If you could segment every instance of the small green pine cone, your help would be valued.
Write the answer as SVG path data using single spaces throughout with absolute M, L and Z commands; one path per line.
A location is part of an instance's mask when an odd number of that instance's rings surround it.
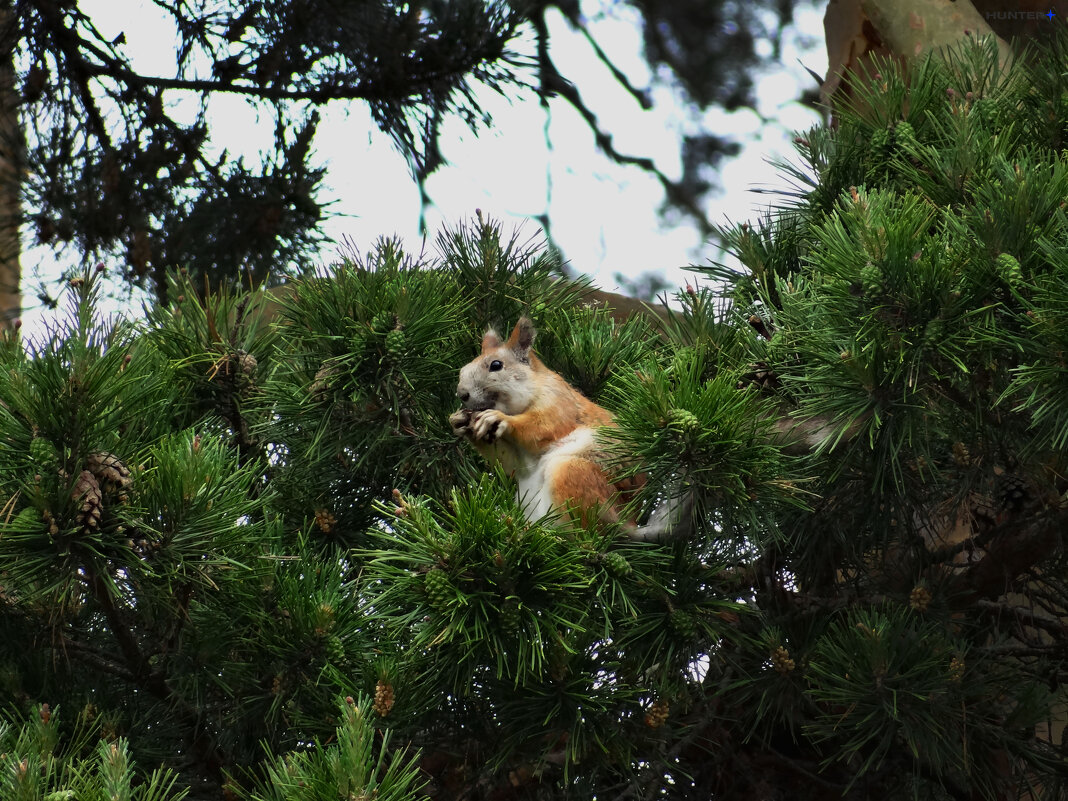
M 675 609 L 670 613 L 669 620 L 669 624 L 672 631 L 680 638 L 686 640 L 691 640 L 697 635 L 697 627 L 692 615 L 683 610 Z
M 1001 279 L 1011 286 L 1017 286 L 1023 279 L 1023 275 L 1021 267 L 1017 259 L 1008 253 L 1001 253 L 996 258 L 995 263 L 998 274 Z
M 677 376 L 685 372 L 698 356 L 698 349 L 692 346 L 682 346 L 674 353 L 670 370 L 673 375 Z
M 602 561 L 607 572 L 611 575 L 617 578 L 623 578 L 633 574 L 633 568 L 625 557 L 621 554 L 617 552 L 608 552 L 602 555 Z
M 400 358 L 404 353 L 406 342 L 406 338 L 403 330 L 399 329 L 395 329 L 386 334 L 385 342 L 387 353 L 394 359 Z
M 31 458 L 35 465 L 43 467 L 54 467 L 58 465 L 58 453 L 51 441 L 42 437 L 35 437 L 31 440 L 29 450 Z
M 972 108 L 972 114 L 977 115 L 982 124 L 988 128 L 995 128 L 1000 127 L 1002 120 L 1002 115 L 996 102 L 989 98 L 980 98 L 974 101 Z
M 40 511 L 34 507 L 30 506 L 23 509 L 9 522 L 12 531 L 21 532 L 33 530 L 42 528 L 42 515 Z
M 894 136 L 895 142 L 900 149 L 907 151 L 917 148 L 918 143 L 913 126 L 905 120 L 897 124 L 894 129 Z
M 371 322 L 371 327 L 374 332 L 379 334 L 383 334 L 395 327 L 395 317 L 392 312 L 382 311 L 374 315 Z
M 700 421 L 693 413 L 685 409 L 672 409 L 669 414 L 668 419 L 668 426 L 673 429 L 686 433 L 691 433 L 700 430 Z
M 882 291 L 883 285 L 883 274 L 881 269 L 877 266 L 869 262 L 860 270 L 860 279 L 865 295 L 875 295 Z
M 501 627 L 504 632 L 508 634 L 514 634 L 519 631 L 521 620 L 519 600 L 513 597 L 509 597 L 504 600 L 500 608 L 499 618 Z
M 569 670 L 569 663 L 572 656 L 568 651 L 562 641 L 555 639 L 549 647 L 547 657 L 547 668 L 549 676 L 555 681 L 561 682 L 567 677 Z
M 453 596 L 453 589 L 447 573 L 439 568 L 433 568 L 424 575 L 424 587 L 430 604 L 436 608 L 440 609 L 445 607 Z
M 924 334 L 924 342 L 929 346 L 936 346 L 944 340 L 945 336 L 945 324 L 943 320 L 935 318 L 929 321 L 925 327 Z
M 330 662 L 339 665 L 345 661 L 345 650 L 341 639 L 336 635 L 330 635 L 325 642 L 325 652 Z
M 881 128 L 874 131 L 870 141 L 872 150 L 881 151 L 888 149 L 890 142 L 890 131 L 885 128 Z

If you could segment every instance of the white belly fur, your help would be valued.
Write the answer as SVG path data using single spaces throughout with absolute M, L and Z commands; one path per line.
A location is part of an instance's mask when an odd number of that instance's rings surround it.
M 553 510 L 550 482 L 556 467 L 562 462 L 573 457 L 587 457 L 594 449 L 594 429 L 587 427 L 580 427 L 567 436 L 560 439 L 541 455 L 534 459 L 528 457 L 520 459 L 516 465 L 514 473 L 517 484 L 517 499 L 523 508 L 526 518 L 531 521 L 539 519 Z

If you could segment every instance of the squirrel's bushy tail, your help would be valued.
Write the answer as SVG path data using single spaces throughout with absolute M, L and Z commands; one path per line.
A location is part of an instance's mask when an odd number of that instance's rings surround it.
M 681 492 L 669 494 L 653 511 L 645 524 L 631 528 L 629 532 L 630 539 L 648 542 L 662 542 L 689 537 L 693 527 L 694 494 L 691 487 L 683 486 Z

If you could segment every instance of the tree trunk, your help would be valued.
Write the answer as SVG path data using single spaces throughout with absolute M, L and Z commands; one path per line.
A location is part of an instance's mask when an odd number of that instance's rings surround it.
M 1007 39 L 1040 36 L 1053 30 L 1054 19 L 1063 24 L 1068 8 L 1068 3 L 1027 0 L 1012 4 L 1012 10 L 1005 10 L 1006 4 L 987 0 L 872 0 L 830 0 L 825 16 L 825 29 L 830 67 L 821 92 L 826 103 L 840 92 L 848 96 L 850 75 L 865 76 L 870 72 L 872 58 L 891 57 L 903 61 L 934 49 L 951 46 L 969 38 L 995 35 L 1003 63 L 1010 61 L 1011 53 Z
M 11 2 L 0 2 L 0 328 L 11 327 L 21 312 L 20 275 L 20 227 L 22 220 L 21 197 L 22 164 L 24 148 L 23 132 L 19 119 L 20 96 L 16 83 L 14 53 L 17 42 L 17 27 Z

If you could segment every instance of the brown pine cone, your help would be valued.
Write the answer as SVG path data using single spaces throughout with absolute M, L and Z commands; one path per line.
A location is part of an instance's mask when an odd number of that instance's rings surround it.
M 88 470 L 83 470 L 79 475 L 71 492 L 71 499 L 80 503 L 77 515 L 77 520 L 86 532 L 98 528 L 103 510 L 102 492 L 96 477 Z
M 660 698 L 653 703 L 647 712 L 644 719 L 645 725 L 654 729 L 661 727 L 668 720 L 670 709 L 670 705 L 666 699 Z
M 392 684 L 381 678 L 377 683 L 374 696 L 373 707 L 374 711 L 381 717 L 386 717 L 391 710 L 394 704 L 394 690 Z
M 102 491 L 120 493 L 120 501 L 125 501 L 124 493 L 131 484 L 131 475 L 129 470 L 123 462 L 111 453 L 104 451 L 97 451 L 88 455 L 86 464 L 87 468 L 97 480 Z

